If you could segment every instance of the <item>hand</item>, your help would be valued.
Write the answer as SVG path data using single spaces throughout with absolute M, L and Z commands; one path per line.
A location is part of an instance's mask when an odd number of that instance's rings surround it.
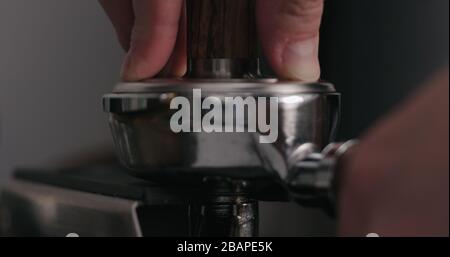
M 114 25 L 121 46 L 128 52 L 122 68 L 122 79 L 126 81 L 136 81 L 151 77 L 162 73 L 167 76 L 182 76 L 186 69 L 185 31 L 179 29 L 179 25 L 186 19 L 182 16 L 183 0 L 99 0 Z M 314 81 L 320 78 L 320 68 L 318 58 L 319 30 L 323 8 L 323 0 L 256 0 L 257 6 L 257 23 L 262 46 L 269 63 L 280 78 L 308 81 Z
M 346 236 L 364 236 L 370 233 L 376 233 L 382 236 L 449 236 L 449 92 L 448 67 L 442 72 L 437 75 L 428 85 L 396 111 L 373 128 L 362 139 L 361 144 L 351 151 L 344 161 L 343 176 L 340 195 L 340 234 Z

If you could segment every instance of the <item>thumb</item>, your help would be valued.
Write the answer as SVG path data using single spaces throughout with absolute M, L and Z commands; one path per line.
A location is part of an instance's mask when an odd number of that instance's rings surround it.
M 263 50 L 271 66 L 280 78 L 307 81 L 315 81 L 319 79 L 320 75 L 320 67 L 318 58 L 319 36 L 319 32 L 323 7 L 323 0 L 259 0 L 257 3 L 257 16 L 258 28 Z

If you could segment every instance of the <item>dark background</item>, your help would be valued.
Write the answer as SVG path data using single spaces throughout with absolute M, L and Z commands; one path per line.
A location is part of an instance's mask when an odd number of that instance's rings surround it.
M 0 183 L 7 183 L 8 174 L 17 166 L 43 166 L 54 165 L 56 160 L 102 145 L 112 145 L 105 115 L 101 111 L 100 95 L 110 91 L 117 80 L 123 54 L 117 43 L 113 30 L 97 2 L 93 0 L 0 0 Z M 449 23 L 448 18 L 449 0 L 327 0 L 321 38 L 321 61 L 324 79 L 331 81 L 343 95 L 343 107 L 342 138 L 352 138 L 358 136 L 378 118 L 387 112 L 441 66 L 448 63 Z M 325 235 L 333 232 L 333 223 L 320 212 L 302 209 L 294 204 L 261 204 L 262 235 Z
M 342 138 L 352 138 L 358 136 L 378 118 L 387 112 L 420 85 L 440 67 L 448 64 L 449 52 L 449 1 L 445 0 L 327 0 L 321 35 L 321 63 L 323 71 L 323 78 L 334 83 L 343 96 L 343 111 Z

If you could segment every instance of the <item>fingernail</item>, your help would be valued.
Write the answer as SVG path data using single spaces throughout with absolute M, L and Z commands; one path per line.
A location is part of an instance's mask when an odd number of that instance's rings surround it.
M 317 48 L 318 46 L 317 39 L 313 39 L 291 43 L 286 46 L 283 53 L 283 63 L 285 71 L 290 79 L 296 79 L 304 81 L 317 81 L 320 76 L 320 67 L 318 57 L 318 52 Z
M 122 66 L 121 73 L 121 77 L 123 81 L 134 81 L 139 80 L 139 77 L 137 73 L 137 67 L 140 67 L 135 64 L 135 57 L 134 59 L 131 52 L 129 52 L 126 56 Z

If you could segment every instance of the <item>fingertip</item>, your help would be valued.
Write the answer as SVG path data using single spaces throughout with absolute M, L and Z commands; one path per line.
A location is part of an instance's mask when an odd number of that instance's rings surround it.
M 127 82 L 140 81 L 149 78 L 153 77 L 159 73 L 163 68 L 166 62 L 165 58 L 158 58 L 158 56 L 147 55 L 144 51 L 140 50 L 133 50 L 133 47 L 127 54 L 124 60 L 121 71 L 121 79 Z
M 311 82 L 319 80 L 320 76 L 320 66 L 318 56 L 318 38 L 311 39 L 288 43 L 284 48 L 281 60 L 282 60 L 281 69 L 280 74 L 286 79 L 299 80 L 307 82 Z
M 137 71 L 139 65 L 134 64 L 134 59 L 131 57 L 129 52 L 126 56 L 122 65 L 120 76 L 122 81 L 127 82 L 138 81 L 143 79 L 141 75 Z
M 323 6 L 323 0 L 258 0 L 257 15 L 260 40 L 266 57 L 270 65 L 276 73 L 282 79 L 309 81 L 317 81 L 320 77 L 320 67 L 318 55 L 319 41 L 319 31 Z
M 127 81 L 139 81 L 156 76 L 163 71 L 166 65 L 168 65 L 176 44 L 183 1 L 179 0 L 175 1 L 158 0 L 146 1 L 134 0 L 133 5 L 135 17 L 130 43 L 130 48 L 126 56 L 122 66 L 121 75 L 122 80 Z

